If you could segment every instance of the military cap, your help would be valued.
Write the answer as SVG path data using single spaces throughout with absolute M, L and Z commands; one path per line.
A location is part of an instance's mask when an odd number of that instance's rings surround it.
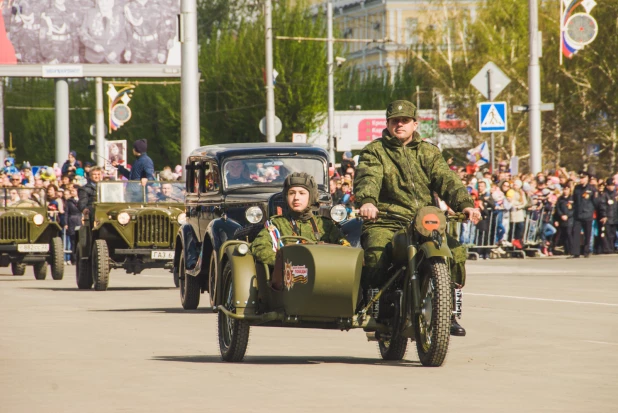
M 417 111 L 416 107 L 413 103 L 406 100 L 395 100 L 388 105 L 386 113 L 386 118 L 388 119 L 396 117 L 410 117 L 416 119 L 417 115 Z
M 317 202 L 318 196 L 318 187 L 315 180 L 313 176 L 303 172 L 294 172 L 286 177 L 284 184 L 283 193 L 286 195 L 291 187 L 301 187 L 306 188 L 310 195 L 309 204 L 311 205 Z

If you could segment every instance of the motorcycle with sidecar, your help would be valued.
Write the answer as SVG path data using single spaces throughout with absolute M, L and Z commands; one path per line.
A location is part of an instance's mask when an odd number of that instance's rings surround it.
M 251 327 L 262 326 L 294 327 L 348 330 L 362 327 L 370 341 L 377 341 L 381 357 L 386 360 L 400 360 L 404 357 L 409 340 L 415 341 L 421 363 L 425 366 L 441 366 L 445 359 L 449 344 L 453 294 L 449 266 L 452 255 L 447 245 L 446 232 L 447 221 L 464 221 L 463 213 L 448 217 L 436 207 L 423 207 L 413 220 L 389 212 L 387 217 L 401 222 L 402 228 L 392 238 L 391 264 L 384 285 L 380 288 L 362 292 L 360 286 L 363 257 L 363 249 L 327 244 L 316 244 L 305 238 L 296 236 L 281 237 L 285 245 L 280 250 L 283 275 L 283 290 L 276 290 L 271 287 L 272 268 L 255 260 L 246 241 L 230 240 L 224 243 L 219 252 L 219 267 L 214 294 L 214 309 L 218 314 L 218 334 L 221 356 L 224 361 L 237 362 L 244 359 Z

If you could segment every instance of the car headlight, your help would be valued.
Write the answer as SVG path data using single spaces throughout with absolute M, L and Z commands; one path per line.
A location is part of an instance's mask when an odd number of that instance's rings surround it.
M 332 220 L 338 223 L 344 221 L 347 217 L 347 211 L 344 205 L 336 205 L 332 207 L 330 211 L 330 215 Z
M 178 223 L 182 225 L 183 224 L 185 224 L 186 220 L 186 214 L 184 213 L 180 213 L 177 218 Z
M 43 215 L 39 214 L 37 214 L 33 217 L 33 221 L 35 225 L 39 226 L 43 224 L 44 220 L 44 219 Z
M 124 225 L 128 224 L 130 221 L 130 215 L 126 212 L 120 212 L 122 213 L 118 214 L 117 221 L 118 219 L 119 224 Z
M 263 218 L 263 214 L 262 210 L 258 207 L 257 206 L 253 206 L 253 207 L 248 208 L 245 213 L 246 220 L 253 224 L 259 223 L 262 219 Z

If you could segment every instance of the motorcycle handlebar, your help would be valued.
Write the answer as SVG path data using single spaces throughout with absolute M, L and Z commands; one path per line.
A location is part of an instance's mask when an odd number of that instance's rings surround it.
M 406 223 L 411 223 L 412 219 L 405 217 L 401 215 L 390 212 L 386 212 L 380 211 L 377 215 L 378 217 L 387 218 L 393 218 L 399 221 Z M 462 213 L 456 213 L 452 215 L 446 215 L 447 222 L 463 222 L 469 219 L 465 213 L 461 212 Z M 360 209 L 356 209 L 352 211 L 358 216 L 359 210 Z

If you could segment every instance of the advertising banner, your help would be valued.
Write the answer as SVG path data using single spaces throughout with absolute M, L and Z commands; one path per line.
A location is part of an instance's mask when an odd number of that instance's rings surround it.
M 178 40 L 178 25 L 181 0 L 0 0 L 0 44 L 2 48 L 0 55 L 0 76 L 74 77 L 89 76 L 151 76 L 155 77 L 180 76 L 180 44 Z

